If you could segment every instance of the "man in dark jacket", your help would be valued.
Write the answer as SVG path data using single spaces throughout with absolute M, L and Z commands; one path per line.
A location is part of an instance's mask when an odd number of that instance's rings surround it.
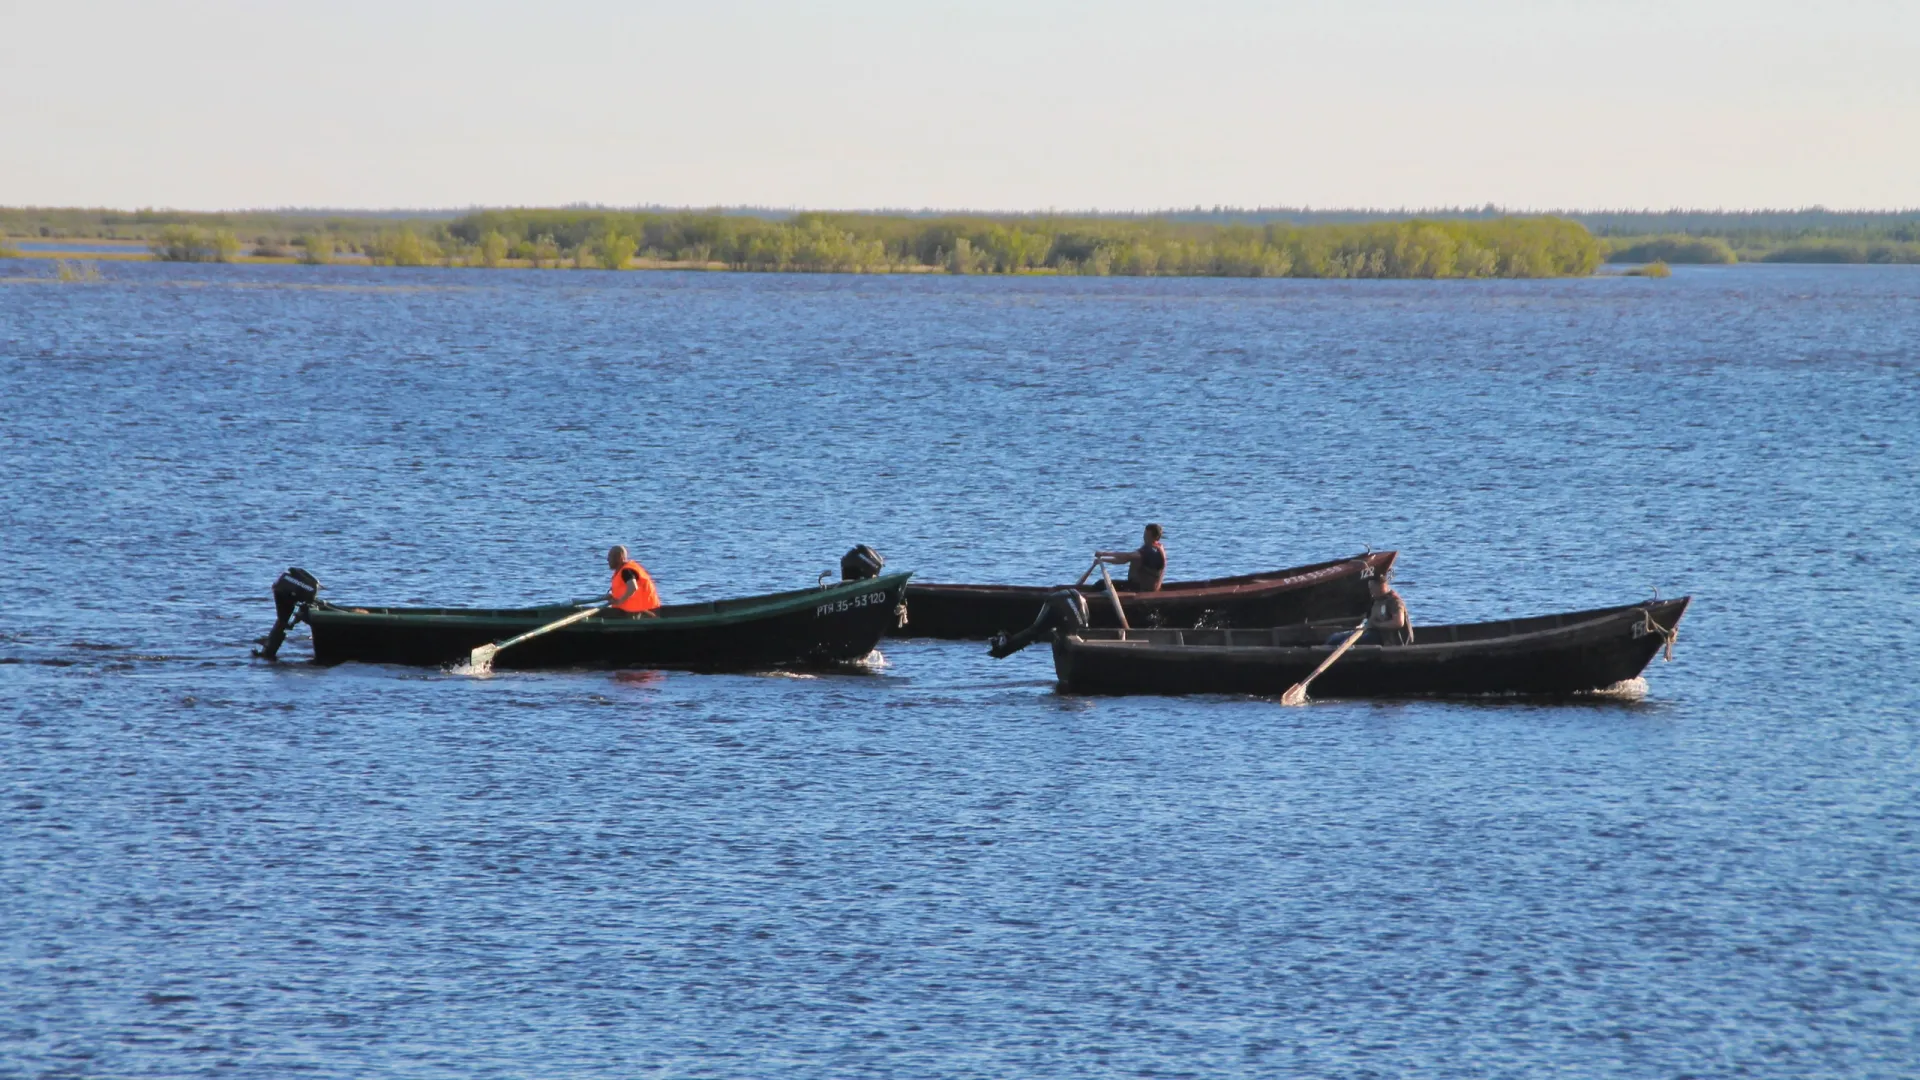
M 1402 597 L 1393 589 L 1386 575 L 1377 573 L 1367 579 L 1371 599 L 1364 631 L 1356 643 L 1362 645 L 1402 646 L 1414 644 L 1414 633 L 1407 607 Z M 1351 632 L 1342 630 L 1333 634 L 1326 640 L 1329 646 L 1336 647 L 1346 640 Z
M 1163 584 L 1167 562 L 1166 554 L 1161 541 L 1163 530 L 1159 524 L 1149 523 L 1144 527 L 1142 547 L 1133 551 L 1097 551 L 1094 556 L 1102 562 L 1129 567 L 1125 587 L 1131 591 L 1142 592 L 1158 592 Z
M 1368 616 L 1368 633 L 1361 642 L 1391 646 L 1410 645 L 1414 643 L 1413 629 L 1404 600 L 1392 587 L 1385 574 L 1377 573 L 1368 579 L 1369 589 L 1372 597 Z

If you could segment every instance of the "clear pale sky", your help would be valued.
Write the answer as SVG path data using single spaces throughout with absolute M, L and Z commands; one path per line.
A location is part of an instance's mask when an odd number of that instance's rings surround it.
M 560 2 L 101 3 L 84 0 L 0 0 L 0 205 L 431 207 L 591 203 L 845 208 L 1144 209 L 1214 204 L 1409 207 L 1494 203 L 1517 208 L 1920 207 L 1920 0 L 1532 2 L 1066 3 L 1041 0 L 742 2 Z

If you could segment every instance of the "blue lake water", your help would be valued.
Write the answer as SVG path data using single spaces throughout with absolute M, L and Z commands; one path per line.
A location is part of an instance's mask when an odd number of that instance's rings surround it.
M 1920 447 L 1920 268 L 1680 268 L 1673 278 L 1468 283 L 956 278 L 104 265 L 104 283 L 56 283 L 39 264 L 7 263 L 0 281 L 0 1076 L 979 1077 L 1047 1076 L 1912 1077 L 1920 1067 Z M 673 602 L 806 586 L 857 541 L 929 579 L 1052 582 L 1077 576 L 1093 548 L 1133 544 L 1144 520 L 1166 524 L 1174 577 L 1215 576 L 1393 546 L 1416 623 L 1530 614 L 1692 593 L 1674 664 L 1655 663 L 1640 702 L 1324 702 L 1298 710 L 1245 698 L 1089 699 L 1056 694 L 1045 648 L 995 664 L 973 643 L 891 642 L 867 674 L 505 673 L 492 678 L 249 660 L 279 570 L 305 565 L 343 602 L 473 604 L 553 602 L 604 588 L 604 548 L 629 543 Z
M 24 252 L 42 252 L 84 254 L 146 254 L 146 245 L 83 240 L 22 240 L 10 240 L 12 246 Z

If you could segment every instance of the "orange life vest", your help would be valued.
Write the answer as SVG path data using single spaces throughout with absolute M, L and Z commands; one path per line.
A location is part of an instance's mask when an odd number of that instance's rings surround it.
M 619 610 L 638 613 L 659 608 L 661 604 L 656 588 L 649 574 L 639 563 L 629 560 L 613 571 L 609 594 L 619 598 L 624 588 L 622 577 L 627 570 L 635 571 L 638 586 L 624 599 L 615 599 L 611 606 Z

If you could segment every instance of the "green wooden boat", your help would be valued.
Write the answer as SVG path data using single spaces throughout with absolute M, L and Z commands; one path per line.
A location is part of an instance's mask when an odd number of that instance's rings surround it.
M 728 600 L 662 606 L 651 619 L 604 612 L 498 653 L 493 665 L 498 668 L 674 668 L 700 670 L 747 670 L 840 663 L 865 658 L 899 621 L 909 573 L 896 573 L 802 590 Z M 553 622 L 578 609 L 569 606 L 499 609 L 369 607 L 314 601 L 304 615 L 313 632 L 315 661 L 325 666 L 350 661 L 439 667 L 460 662 L 479 646 L 506 639 Z

